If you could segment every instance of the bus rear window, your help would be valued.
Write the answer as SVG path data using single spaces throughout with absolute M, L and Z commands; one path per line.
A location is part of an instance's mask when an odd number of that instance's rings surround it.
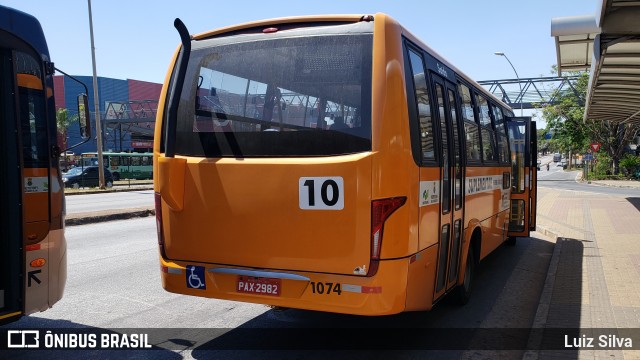
M 240 36 L 234 43 L 234 37 L 205 40 L 194 42 L 178 110 L 176 141 L 176 153 L 191 156 L 222 157 L 309 156 L 326 156 L 371 151 L 371 76 L 372 34 L 333 35 L 310 36 L 282 36 L 251 41 Z

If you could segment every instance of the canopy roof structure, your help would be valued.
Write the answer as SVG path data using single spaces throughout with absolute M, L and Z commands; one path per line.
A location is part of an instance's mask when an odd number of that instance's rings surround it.
M 559 18 L 552 19 L 551 34 L 556 40 L 559 76 L 562 72 L 591 69 L 584 119 L 640 124 L 640 1 L 632 0 L 603 0 L 597 16 L 583 16 Z

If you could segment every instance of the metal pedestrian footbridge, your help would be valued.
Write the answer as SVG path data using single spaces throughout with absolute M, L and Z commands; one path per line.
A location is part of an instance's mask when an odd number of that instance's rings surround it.
M 494 95 L 509 105 L 514 109 L 533 109 L 555 104 L 559 95 L 569 92 L 574 92 L 580 99 L 580 95 L 574 85 L 579 76 L 566 76 L 564 77 L 548 77 L 530 78 L 491 80 L 478 81 L 478 83 L 483 86 Z

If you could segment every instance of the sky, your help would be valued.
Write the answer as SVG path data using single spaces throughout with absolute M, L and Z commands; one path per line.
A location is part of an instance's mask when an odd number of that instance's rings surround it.
M 595 14 L 601 0 L 546 0 L 524 1 L 502 0 L 452 0 L 442 1 L 424 0 L 398 1 L 368 0 L 324 0 L 312 1 L 274 0 L 262 1 L 250 0 L 225 2 L 214 0 L 147 1 L 93 0 L 92 5 L 94 35 L 98 76 L 122 79 L 131 79 L 162 83 L 165 78 L 170 60 L 179 43 L 179 36 L 173 25 L 174 18 L 180 18 L 192 34 L 245 22 L 287 16 L 329 14 L 373 14 L 380 12 L 390 15 L 459 69 L 475 80 L 513 79 L 515 75 L 509 63 L 495 52 L 504 52 L 512 62 L 520 78 L 547 76 L 555 76 L 550 67 L 556 63 L 556 52 L 554 40 L 550 34 L 550 24 L 553 17 Z M 56 67 L 72 75 L 92 75 L 92 67 L 87 0 L 46 1 L 42 0 L 3 0 L 2 5 L 9 6 L 33 15 L 40 21 L 49 45 L 49 50 Z

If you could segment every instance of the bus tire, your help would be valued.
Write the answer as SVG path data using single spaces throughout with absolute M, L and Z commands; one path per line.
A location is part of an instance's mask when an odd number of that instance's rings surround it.
M 80 185 L 79 187 L 79 183 L 75 182 L 77 183 L 74 183 L 70 186 L 74 189 L 79 189 Z
M 115 172 L 112 174 L 113 176 L 114 181 L 119 181 L 120 179 L 120 174 L 117 172 Z
M 509 236 L 505 242 L 506 245 L 509 246 L 514 246 L 516 245 L 517 237 L 513 236 Z
M 113 182 L 111 181 L 107 181 L 106 184 L 105 184 L 107 188 L 111 188 L 113 186 Z
M 475 270 L 475 262 L 474 249 L 472 245 L 468 252 L 467 259 L 464 272 L 464 279 L 462 284 L 458 286 L 455 290 L 455 296 L 457 301 L 459 305 L 463 305 L 467 304 L 471 296 L 472 284 L 474 276 Z

